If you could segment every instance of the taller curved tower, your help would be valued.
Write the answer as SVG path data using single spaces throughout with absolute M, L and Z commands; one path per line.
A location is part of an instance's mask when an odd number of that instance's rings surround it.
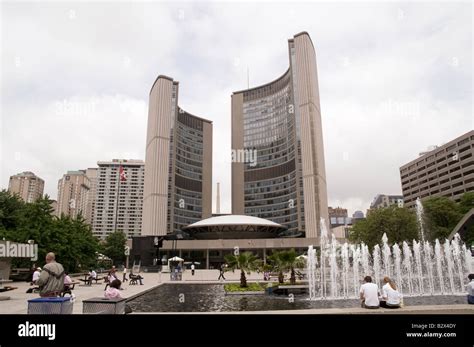
M 164 235 L 178 231 L 183 227 L 211 216 L 212 198 L 212 122 L 195 116 L 185 111 L 178 106 L 178 82 L 169 77 L 159 75 L 152 87 L 150 93 L 146 149 L 142 228 L 142 236 L 157 235 Z
M 234 92 L 232 96 L 232 149 L 233 153 L 232 172 L 232 213 L 248 215 L 268 219 L 288 227 L 288 236 L 303 236 L 313 238 L 320 235 L 320 218 L 328 219 L 327 192 L 317 69 L 315 51 L 309 33 L 303 32 L 288 40 L 290 66 L 282 76 L 270 83 L 250 89 Z

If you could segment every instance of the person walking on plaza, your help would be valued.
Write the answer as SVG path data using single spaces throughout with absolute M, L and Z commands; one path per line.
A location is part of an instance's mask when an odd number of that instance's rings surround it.
M 193 277 L 195 273 L 195 266 L 193 262 L 191 265 L 191 271 Z
M 365 283 L 361 286 L 360 290 L 361 308 L 375 309 L 379 308 L 379 292 L 377 284 L 373 283 L 371 276 L 367 276 L 363 279 Z
M 474 304 L 474 274 L 470 274 L 469 273 L 468 278 L 470 281 L 467 286 L 468 296 L 467 294 L 468 304 Z
M 116 270 L 114 265 L 111 270 L 109 272 L 106 278 L 106 282 L 107 282 L 105 287 L 104 290 L 107 290 L 108 286 L 115 280 L 118 280 L 116 273 Z
M 226 280 L 224 276 L 224 269 L 225 267 L 223 263 L 220 268 L 220 276 L 219 274 L 218 280 L 221 280 L 221 278 L 224 280 Z
M 51 252 L 46 255 L 46 264 L 41 272 L 40 276 L 37 282 L 40 291 L 39 293 L 41 297 L 54 297 L 60 295 L 64 288 L 64 278 L 65 274 L 63 266 L 59 263 L 55 261 L 55 254 Z
M 127 269 L 125 266 L 123 272 L 123 277 L 122 282 L 124 282 L 128 281 L 127 276 Z

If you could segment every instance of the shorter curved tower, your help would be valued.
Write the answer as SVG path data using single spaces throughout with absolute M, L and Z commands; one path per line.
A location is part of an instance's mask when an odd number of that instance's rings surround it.
M 183 227 L 211 216 L 212 196 L 212 122 L 193 115 L 185 111 L 178 106 L 178 83 L 168 76 L 159 75 L 152 87 L 150 93 L 145 165 L 145 176 L 142 227 L 142 235 L 164 235 L 178 231 Z

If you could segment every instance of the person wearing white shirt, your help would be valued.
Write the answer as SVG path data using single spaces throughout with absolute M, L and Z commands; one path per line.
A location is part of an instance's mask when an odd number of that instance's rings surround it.
M 379 292 L 377 284 L 373 283 L 371 276 L 367 276 L 363 279 L 365 283 L 361 286 L 360 291 L 361 307 L 371 309 L 375 309 L 379 308 Z
M 380 307 L 389 308 L 401 308 L 401 303 L 402 295 L 398 291 L 396 285 L 393 280 L 388 277 L 384 277 L 383 281 L 385 283 L 382 289 L 382 300 L 380 303 Z
M 470 274 L 469 273 L 468 278 L 470 281 L 467 286 L 468 296 L 467 294 L 468 304 L 474 304 L 474 274 Z
M 41 268 L 39 267 L 34 271 L 32 279 L 32 284 L 35 285 L 40 276 L 41 272 Z
M 191 272 L 193 277 L 195 273 L 195 267 L 194 263 L 192 263 L 191 268 Z

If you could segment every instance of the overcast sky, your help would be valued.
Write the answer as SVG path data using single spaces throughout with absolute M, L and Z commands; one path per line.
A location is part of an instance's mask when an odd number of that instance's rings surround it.
M 471 2 L 452 3 L 332 2 L 313 3 L 273 2 L 258 3 L 180 2 L 148 2 L 133 5 L 123 2 L 91 3 L 24 3 L 2 2 L 1 7 L 1 155 L 0 188 L 7 188 L 9 176 L 26 170 L 32 171 L 45 180 L 45 192 L 55 199 L 57 195 L 57 181 L 67 171 L 96 166 L 96 161 L 117 158 L 144 159 L 149 91 L 158 74 L 169 75 L 180 82 L 179 105 L 188 112 L 213 121 L 214 128 L 213 167 L 213 184 L 221 182 L 221 212 L 231 212 L 230 130 L 231 92 L 247 88 L 247 68 L 251 87 L 269 82 L 283 74 L 289 66 L 287 40 L 297 33 L 307 30 L 316 48 L 319 79 L 329 205 L 347 207 L 350 214 L 359 209 L 365 212 L 376 193 L 401 194 L 399 167 L 412 160 L 429 145 L 440 145 L 474 128 L 472 108 L 472 23 L 473 11 Z

